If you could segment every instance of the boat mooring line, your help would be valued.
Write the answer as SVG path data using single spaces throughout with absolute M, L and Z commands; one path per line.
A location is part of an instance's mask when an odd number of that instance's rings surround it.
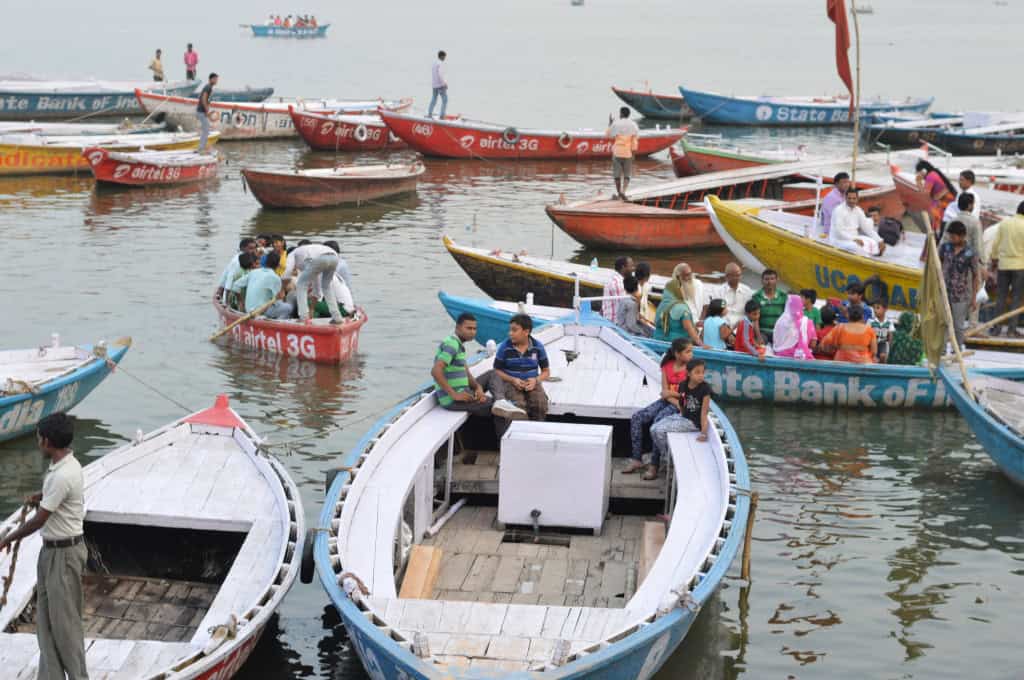
M 187 414 L 194 413 L 196 410 L 185 405 L 171 397 L 156 387 L 148 383 L 139 377 L 126 370 L 124 367 L 119 364 L 111 372 L 119 373 L 123 373 L 171 403 L 180 408 Z

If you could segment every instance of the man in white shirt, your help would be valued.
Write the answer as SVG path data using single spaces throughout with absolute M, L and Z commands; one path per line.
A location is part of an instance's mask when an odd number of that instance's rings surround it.
M 446 58 L 446 52 L 442 50 L 438 52 L 437 59 L 434 63 L 432 69 L 432 95 L 427 116 L 432 118 L 435 105 L 438 98 L 442 99 L 439 118 L 444 119 L 448 100 L 447 93 L 448 85 L 443 72 L 443 64 Z
M 316 299 L 325 299 L 330 313 L 332 324 L 342 324 L 344 320 L 339 310 L 333 279 L 338 271 L 340 260 L 338 253 L 328 245 L 311 243 L 298 247 L 290 253 L 282 280 L 293 279 L 298 272 L 295 288 L 298 314 L 301 320 L 306 321 L 310 320 L 310 311 L 308 303 L 308 294 L 311 286 Z
M 37 444 L 44 457 L 50 462 L 41 492 L 28 497 L 26 504 L 36 508 L 35 514 L 18 528 L 0 538 L 0 552 L 11 549 L 14 544 L 41 529 L 42 547 L 38 555 L 36 593 L 36 633 L 40 651 L 37 677 L 41 679 L 58 678 L 72 680 L 88 680 L 84 641 L 82 576 L 88 555 L 83 533 L 85 513 L 83 472 L 70 447 L 73 437 L 73 422 L 64 412 L 57 412 L 41 419 L 37 425 Z
M 745 305 L 753 296 L 753 290 L 741 281 L 742 271 L 740 265 L 731 261 L 725 268 L 725 282 L 712 288 L 709 299 L 723 299 L 726 303 L 725 317 L 732 328 L 745 317 Z
M 852 251 L 860 254 L 873 256 L 884 254 L 885 244 L 879 236 L 871 219 L 867 217 L 859 205 L 859 189 L 852 187 L 846 191 L 845 202 L 835 208 L 832 214 L 831 227 L 828 236 L 828 242 L 837 247 Z
M 239 249 L 238 253 L 234 254 L 227 264 L 218 282 L 218 286 L 214 296 L 215 300 L 219 299 L 223 304 L 227 304 L 228 299 L 228 295 L 235 279 L 241 274 L 241 266 L 239 260 L 239 255 L 243 253 L 248 253 L 255 256 L 258 249 L 258 245 L 256 240 L 252 238 L 242 238 L 239 244 Z
M 632 274 L 634 269 L 634 263 L 631 257 L 618 257 L 614 264 L 614 272 L 604 286 L 602 294 L 603 297 L 626 296 L 623 284 L 624 277 Z M 620 301 L 604 299 L 602 303 L 601 312 L 602 316 L 613 323 L 618 324 L 617 315 Z
M 975 179 L 975 175 L 972 170 L 966 169 L 959 174 L 958 183 L 961 190 L 961 195 L 966 194 L 970 194 L 974 196 L 974 200 L 973 207 L 970 212 L 976 220 L 980 220 L 980 199 L 974 189 Z M 950 202 L 944 212 L 942 219 L 943 223 L 948 223 L 959 219 L 959 215 L 960 209 L 956 200 Z

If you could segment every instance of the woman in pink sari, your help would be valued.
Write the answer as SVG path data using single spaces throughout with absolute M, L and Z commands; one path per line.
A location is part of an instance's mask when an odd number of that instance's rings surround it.
M 957 197 L 957 191 L 943 174 L 929 162 L 923 159 L 917 162 L 915 179 L 918 187 L 927 192 L 931 200 L 929 215 L 933 232 L 938 233 L 941 227 L 943 213 L 948 204 Z
M 809 317 L 804 316 L 803 299 L 798 295 L 790 294 L 787 298 L 785 313 L 776 321 L 773 333 L 773 351 L 775 356 L 809 360 L 814 360 L 812 346 L 817 340 L 817 335 L 814 323 Z

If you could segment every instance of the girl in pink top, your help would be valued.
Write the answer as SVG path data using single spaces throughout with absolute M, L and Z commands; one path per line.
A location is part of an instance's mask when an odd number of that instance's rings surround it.
M 630 421 L 631 447 L 631 461 L 623 471 L 624 474 L 633 474 L 646 467 L 642 460 L 644 435 L 654 423 L 664 416 L 679 412 L 679 385 L 687 380 L 687 363 L 693 358 L 693 345 L 687 340 L 676 337 L 661 361 L 661 398 L 632 415 Z M 653 473 L 657 474 L 656 464 Z

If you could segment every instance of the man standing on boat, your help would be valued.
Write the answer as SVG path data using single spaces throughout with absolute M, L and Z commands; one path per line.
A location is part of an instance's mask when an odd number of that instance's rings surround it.
M 626 200 L 626 193 L 632 173 L 632 166 L 634 153 L 638 147 L 639 129 L 636 123 L 629 118 L 630 112 L 629 107 L 620 107 L 620 118 L 614 122 L 609 121 L 610 125 L 606 132 L 606 137 L 614 138 L 613 147 L 612 169 L 617 195 L 622 200 Z
M 997 288 L 997 316 L 1019 309 L 1024 301 L 1024 200 L 1017 207 L 1017 214 L 1000 222 L 995 228 L 998 230 L 991 248 L 991 261 L 989 270 L 996 272 Z M 1020 334 L 1019 315 L 1012 317 L 1002 325 L 1011 338 Z M 990 331 L 990 335 L 997 336 L 1001 329 L 997 324 Z
M 84 508 L 84 479 L 82 469 L 70 448 L 73 437 L 73 422 L 64 412 L 57 412 L 40 420 L 37 426 L 37 445 L 49 464 L 41 492 L 31 496 L 25 501 L 37 511 L 20 527 L 0 539 L 0 552 L 10 549 L 14 543 L 40 530 L 43 544 L 38 556 L 36 595 L 36 627 L 40 652 L 37 679 L 45 680 L 88 680 L 84 642 L 82 576 L 88 556 L 83 534 Z
M 199 58 L 197 52 L 193 51 L 193 45 L 188 42 L 186 51 L 184 55 L 184 63 L 186 67 L 186 79 L 191 81 L 196 79 L 197 66 Z
M 164 81 L 164 75 L 161 58 L 162 54 L 162 49 L 157 49 L 154 57 L 148 67 L 153 73 L 153 81 L 160 82 Z
M 210 129 L 210 116 L 211 112 L 210 103 L 212 97 L 213 89 L 216 85 L 218 81 L 218 74 L 211 72 L 208 83 L 203 88 L 200 93 L 198 101 L 196 114 L 200 125 L 200 137 L 198 151 L 200 154 L 205 153 Z
M 443 64 L 446 59 L 446 52 L 442 50 L 437 53 L 437 58 L 432 67 L 432 95 L 428 111 L 428 118 L 432 117 L 436 102 L 440 97 L 441 103 L 439 118 L 443 120 L 445 117 L 448 98 L 447 93 L 448 85 L 443 72 Z
M 625 256 L 616 259 L 614 265 L 614 272 L 602 289 L 602 297 L 607 298 L 625 296 L 626 294 L 623 285 L 624 278 L 632 274 L 634 270 L 634 263 L 631 257 Z M 601 309 L 601 313 L 604 318 L 616 324 L 622 321 L 616 318 L 620 300 L 612 299 L 603 299 Z
M 283 279 L 291 279 L 297 272 L 296 295 L 299 319 L 307 322 L 311 317 L 308 302 L 308 294 L 311 287 L 317 299 L 323 298 L 326 302 L 331 318 L 331 324 L 339 325 L 345 322 L 339 309 L 333 281 L 339 266 L 339 254 L 328 245 L 310 243 L 298 247 L 290 253 L 286 270 Z
M 819 222 L 826 237 L 830 232 L 833 213 L 836 207 L 842 205 L 845 199 L 845 195 L 850 186 L 850 177 L 848 173 L 844 172 L 839 172 L 834 176 L 832 189 L 825 197 L 822 201 Z

